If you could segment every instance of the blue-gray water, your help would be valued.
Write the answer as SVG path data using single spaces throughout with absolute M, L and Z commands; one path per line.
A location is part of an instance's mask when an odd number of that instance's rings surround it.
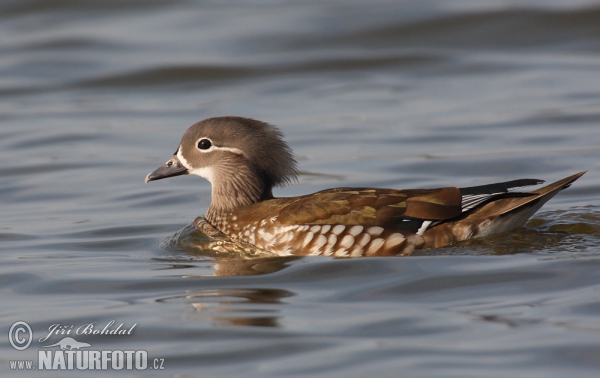
M 151 361 L 162 358 L 164 371 L 113 370 L 116 376 L 324 376 L 575 377 L 597 376 L 600 366 L 600 1 L 312 1 L 73 1 L 13 0 L 0 3 L 0 265 L 1 318 L 0 371 L 9 373 L 11 360 L 37 360 L 38 351 L 64 337 L 57 335 L 39 343 L 52 324 L 77 327 L 90 323 L 136 325 L 131 335 L 73 335 L 96 350 L 146 350 Z M 372 186 L 406 188 L 474 185 L 525 177 L 555 180 L 586 169 L 590 172 L 547 204 L 526 227 L 510 233 L 403 258 L 348 259 L 312 258 L 245 259 L 207 249 L 207 240 L 187 226 L 210 205 L 210 185 L 197 177 L 180 177 L 144 185 L 144 176 L 171 156 L 186 128 L 203 117 L 237 114 L 278 124 L 295 151 L 303 173 L 298 184 L 277 190 L 276 196 L 298 195 L 336 186 Z M 9 328 L 17 321 L 27 321 L 35 335 L 29 348 L 17 352 L 8 341 Z M 63 371 L 11 371 L 14 377 L 65 376 Z M 105 375 L 102 370 L 70 373 L 70 376 Z

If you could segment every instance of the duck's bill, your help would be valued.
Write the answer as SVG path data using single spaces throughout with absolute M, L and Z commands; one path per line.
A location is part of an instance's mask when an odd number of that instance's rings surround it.
M 146 176 L 145 181 L 146 183 L 157 180 L 165 178 L 188 174 L 188 170 L 184 167 L 178 159 L 176 155 L 175 155 L 170 159 L 163 165 Z

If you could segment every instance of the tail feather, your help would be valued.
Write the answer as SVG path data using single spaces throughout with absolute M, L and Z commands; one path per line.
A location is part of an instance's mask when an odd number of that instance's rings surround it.
M 527 186 L 537 185 L 543 183 L 543 180 L 533 179 L 520 179 L 511 181 L 485 185 L 461 188 L 459 189 L 462 197 L 462 212 L 468 212 L 482 204 L 496 200 L 500 198 L 517 197 L 522 197 L 531 196 L 531 193 L 517 192 L 510 190 Z
M 505 196 L 501 196 L 465 213 L 460 217 L 444 222 L 429 229 L 423 234 L 427 247 L 439 247 L 460 241 L 506 231 L 523 226 L 531 216 L 560 191 L 568 187 L 576 180 L 588 171 L 583 171 L 560 180 L 535 190 L 517 195 L 511 195 L 519 192 L 509 193 Z M 512 185 L 516 182 L 538 181 L 540 180 L 516 180 L 505 184 Z
M 588 171 L 586 170 L 570 176 L 558 181 L 536 190 L 534 190 L 530 193 L 534 193 L 544 195 L 551 192 L 558 190 L 559 191 L 567 188 L 571 186 L 573 182 L 577 180 L 580 177 L 584 175 Z
M 560 191 L 570 186 L 577 179 L 588 171 L 584 171 L 565 178 L 538 189 L 528 192 L 529 196 L 511 196 L 493 201 L 481 207 L 483 208 L 474 211 L 473 213 L 477 218 L 503 215 L 522 208 L 528 205 L 539 205 L 538 209 Z
M 475 195 L 495 193 L 506 192 L 511 189 L 513 189 L 527 186 L 538 185 L 545 182 L 544 180 L 534 179 L 519 179 L 506 182 L 485 185 L 469 187 L 461 188 L 460 187 L 461 195 Z

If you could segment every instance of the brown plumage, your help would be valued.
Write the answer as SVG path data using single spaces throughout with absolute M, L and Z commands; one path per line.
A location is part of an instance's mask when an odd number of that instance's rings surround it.
M 511 190 L 517 187 L 539 184 L 540 180 L 526 179 L 468 188 L 448 188 L 406 190 L 363 188 L 334 188 L 303 196 L 286 198 L 274 198 L 271 191 L 273 186 L 295 180 L 296 166 L 290 150 L 275 127 L 256 120 L 236 117 L 220 117 L 205 120 L 194 125 L 186 132 L 174 156 L 164 165 L 147 176 L 146 182 L 176 175 L 190 173 L 207 178 L 212 184 L 213 201 L 205 217 L 195 222 L 196 227 L 208 234 L 221 234 L 235 242 L 279 255 L 307 255 L 362 256 L 406 255 L 419 248 L 442 247 L 464 240 L 510 230 L 523 225 L 544 203 L 585 173 L 581 172 L 531 192 L 516 192 Z

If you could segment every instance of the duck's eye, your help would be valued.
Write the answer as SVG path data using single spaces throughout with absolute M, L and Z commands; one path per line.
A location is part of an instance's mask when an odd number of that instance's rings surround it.
M 205 150 L 209 149 L 212 145 L 211 141 L 208 139 L 201 139 L 198 143 L 197 147 L 201 150 Z

